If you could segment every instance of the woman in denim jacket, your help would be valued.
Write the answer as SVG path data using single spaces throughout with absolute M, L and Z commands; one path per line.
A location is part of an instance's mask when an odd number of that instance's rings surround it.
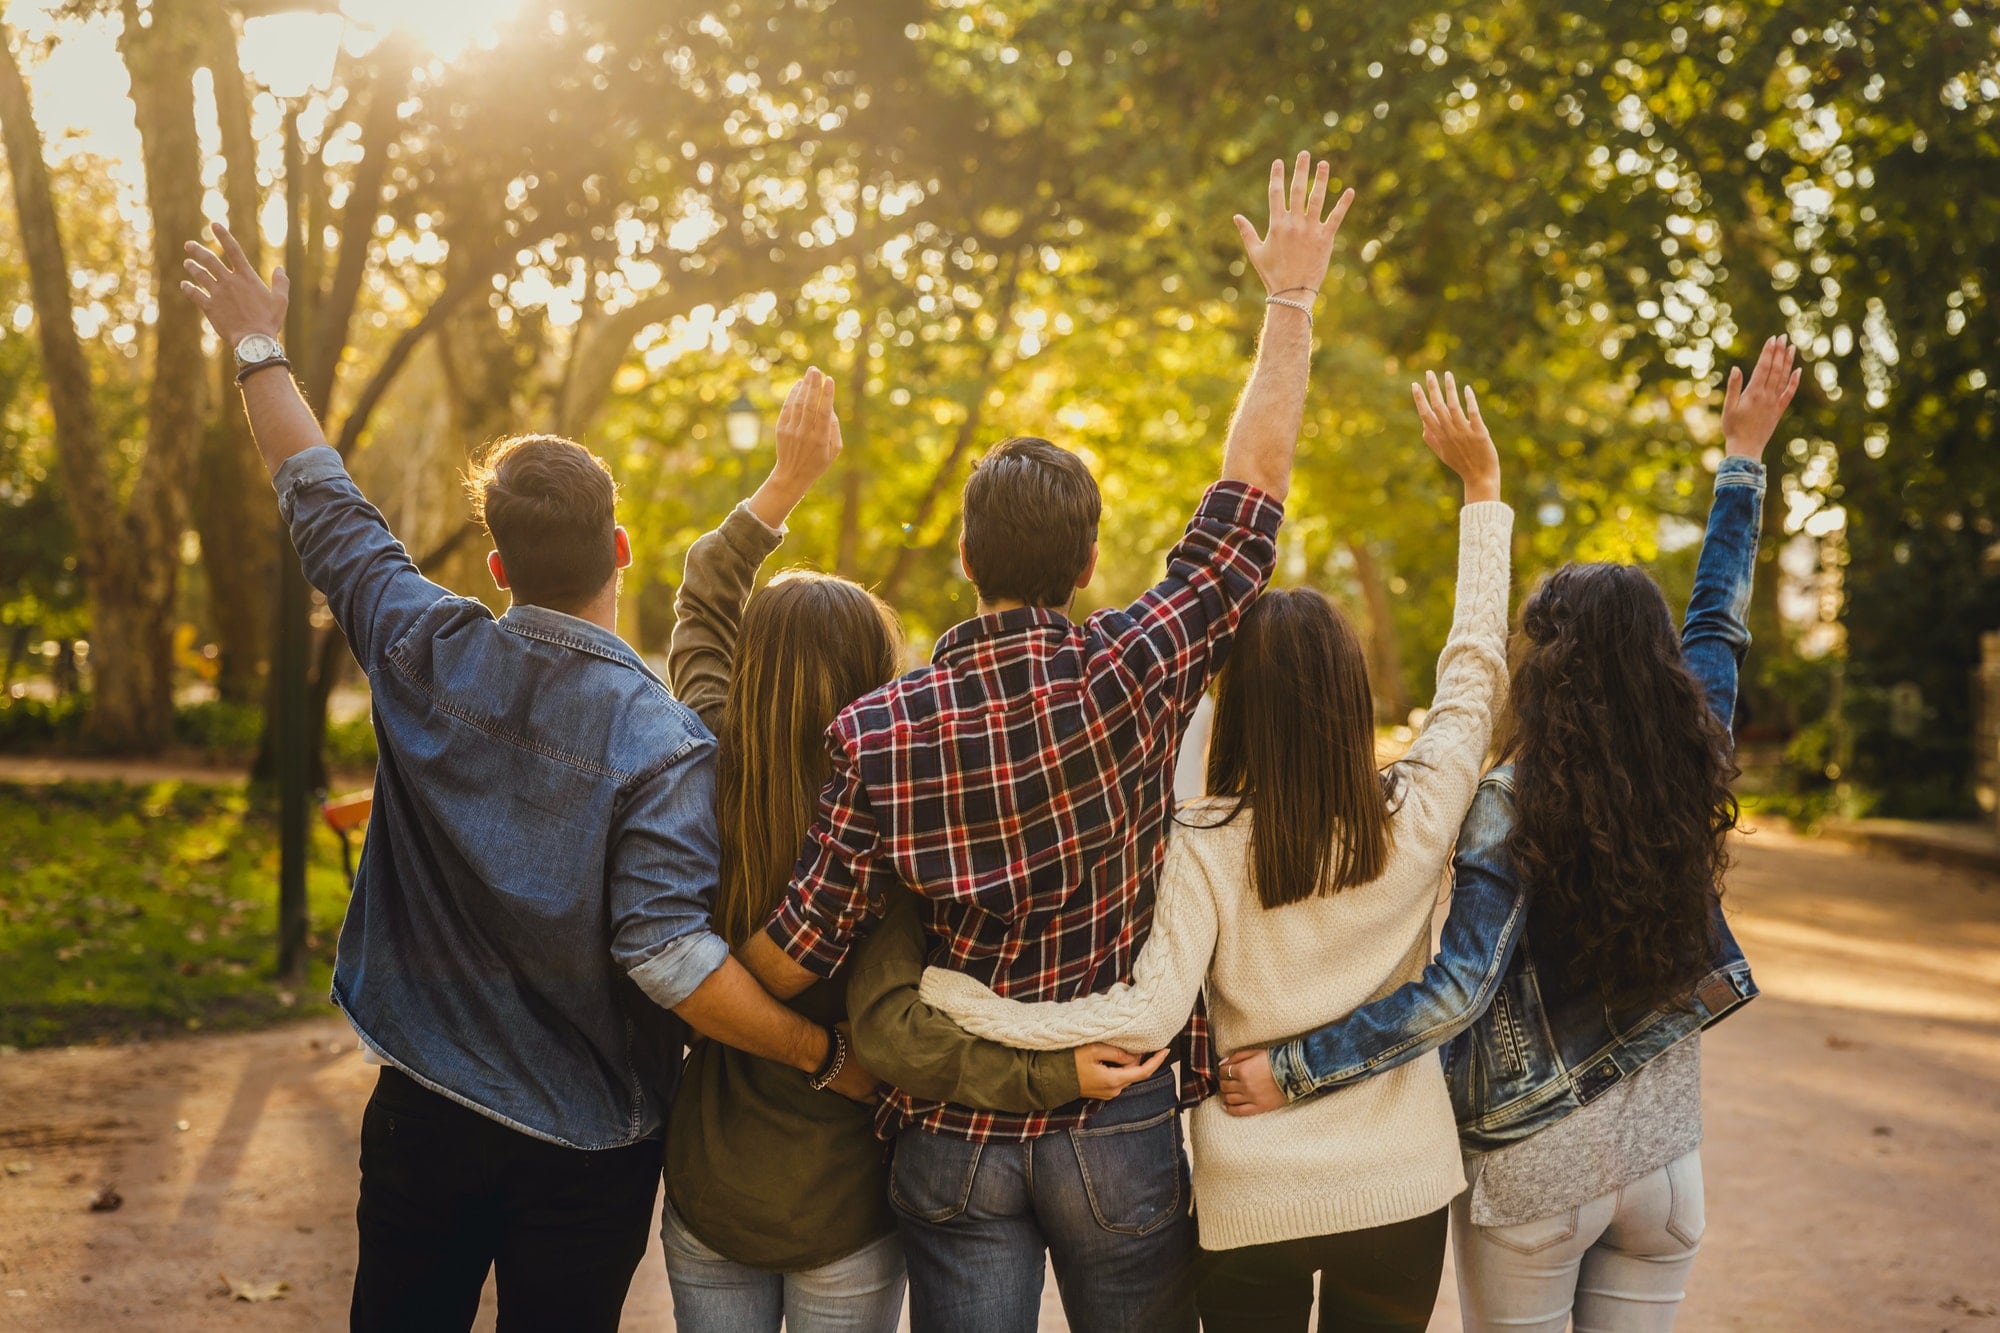
M 1768 340 L 1748 383 L 1732 369 L 1722 416 L 1726 445 L 1688 614 L 1678 645 L 1659 588 L 1639 569 L 1571 564 L 1552 575 L 1522 608 L 1524 645 L 1511 687 L 1515 727 L 1502 764 L 1485 778 L 1459 835 L 1453 898 L 1438 957 L 1419 978 L 1338 1022 L 1271 1050 L 1238 1051 L 1224 1066 L 1225 1109 L 1249 1116 L 1344 1086 L 1442 1047 L 1471 1187 L 1453 1204 L 1456 1262 L 1466 1329 L 1551 1330 L 1670 1329 L 1703 1231 L 1699 1032 L 1754 997 L 1757 988 L 1719 908 L 1726 835 L 1736 823 L 1730 734 L 1766 477 L 1760 457 L 1799 382 L 1790 345 Z

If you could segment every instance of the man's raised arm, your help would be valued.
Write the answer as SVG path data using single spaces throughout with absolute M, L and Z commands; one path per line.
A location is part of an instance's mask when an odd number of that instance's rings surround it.
M 1281 502 L 1288 493 L 1309 375 L 1313 309 L 1328 268 L 1332 246 L 1355 193 L 1345 190 L 1329 212 L 1324 211 L 1330 167 L 1324 160 L 1314 170 L 1308 152 L 1298 154 L 1287 196 L 1283 160 L 1273 162 L 1269 188 L 1270 224 L 1261 239 L 1245 215 L 1234 217 L 1249 259 L 1267 289 L 1265 316 L 1251 375 L 1230 427 L 1222 469 L 1222 480 L 1246 482 Z
M 355 486 L 294 381 L 277 338 L 284 325 L 290 281 L 281 268 L 268 286 L 256 273 L 238 241 L 219 223 L 214 229 L 221 254 L 193 241 L 186 244 L 188 280 L 179 285 L 242 366 L 238 377 L 255 442 L 278 491 L 278 501 L 309 582 L 322 593 L 362 667 L 372 673 L 398 639 L 422 615 L 450 594 L 423 577 L 379 514 Z
M 267 285 L 257 274 L 245 251 L 224 225 L 213 224 L 220 255 L 195 241 L 187 241 L 185 266 L 190 278 L 180 284 L 181 291 L 202 311 L 226 349 L 234 355 L 247 338 L 269 338 L 273 351 L 282 335 L 288 306 L 289 277 L 281 266 Z M 320 426 L 282 359 L 261 357 L 239 379 L 255 442 L 272 476 L 293 456 L 326 442 Z

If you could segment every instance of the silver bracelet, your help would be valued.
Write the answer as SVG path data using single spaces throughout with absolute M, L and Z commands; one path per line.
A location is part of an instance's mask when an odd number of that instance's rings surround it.
M 831 1041 L 829 1053 L 819 1072 L 808 1078 L 809 1087 L 815 1091 L 826 1091 L 841 1073 L 848 1055 L 848 1043 L 845 1035 L 838 1027 L 827 1028 Z
M 1278 305 L 1296 310 L 1304 314 L 1308 321 L 1309 331 L 1312 327 L 1314 322 L 1312 307 L 1306 303 L 1290 300 L 1277 296 L 1269 296 L 1266 301 L 1267 305 Z

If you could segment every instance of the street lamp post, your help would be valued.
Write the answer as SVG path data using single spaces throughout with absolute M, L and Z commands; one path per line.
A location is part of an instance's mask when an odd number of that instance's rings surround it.
M 745 392 L 740 392 L 726 410 L 725 431 L 727 442 L 736 453 L 738 460 L 739 490 L 747 491 L 749 480 L 749 467 L 750 455 L 760 443 L 762 423 L 758 409 Z
M 280 794 L 280 851 L 278 975 L 293 981 L 305 975 L 310 915 L 306 879 L 311 757 L 308 744 L 307 671 L 310 637 L 311 592 L 287 529 L 280 519 L 280 573 L 274 726 L 276 772 Z M 283 107 L 286 222 L 285 267 L 295 284 L 283 334 L 288 356 L 302 362 L 308 334 L 304 223 L 302 205 L 305 166 L 297 119 L 306 99 L 329 88 L 344 33 L 344 20 L 337 12 L 276 12 L 246 20 L 241 51 L 245 68 Z

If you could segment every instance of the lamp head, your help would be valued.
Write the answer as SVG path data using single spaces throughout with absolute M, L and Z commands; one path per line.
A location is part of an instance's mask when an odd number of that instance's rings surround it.
M 740 392 L 726 410 L 725 423 L 727 441 L 734 450 L 746 453 L 756 448 L 761 436 L 761 415 L 746 393 Z

